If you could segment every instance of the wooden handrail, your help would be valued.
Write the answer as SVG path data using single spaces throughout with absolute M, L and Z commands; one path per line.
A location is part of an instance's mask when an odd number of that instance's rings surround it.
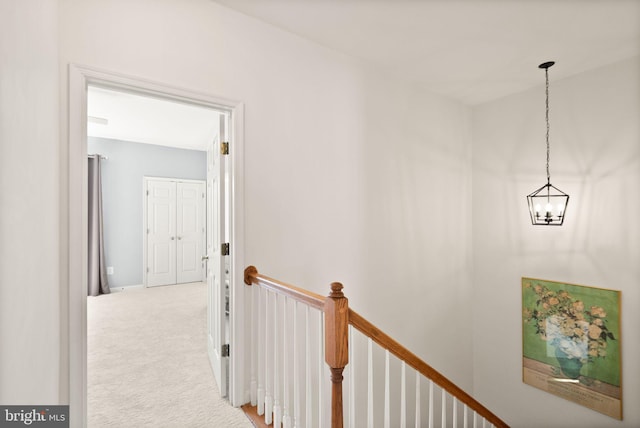
M 253 266 L 248 266 L 244 272 L 244 280 L 245 284 L 250 285 L 254 284 L 259 285 L 283 295 L 288 296 L 296 300 L 307 304 L 310 306 L 320 310 L 324 310 L 325 297 L 320 295 L 268 277 L 258 273 L 257 269 Z
M 458 399 L 498 428 L 508 428 L 508 425 L 489 410 L 461 389 L 447 378 L 404 347 L 356 312 L 349 308 L 348 320 L 350 324 L 366 336 L 370 338 L 379 345 L 423 375 L 437 384 L 449 393 Z

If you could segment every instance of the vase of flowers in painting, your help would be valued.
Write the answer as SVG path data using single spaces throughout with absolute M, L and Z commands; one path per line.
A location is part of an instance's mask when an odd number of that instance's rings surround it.
M 555 352 L 555 356 L 558 361 L 561 372 L 569 379 L 578 379 L 580 376 L 580 372 L 582 368 L 583 364 L 582 360 L 577 358 L 571 358 L 560 349 L 556 347 Z
M 607 327 L 606 312 L 602 307 L 594 306 L 587 308 L 581 300 L 574 298 L 565 290 L 553 291 L 542 285 L 530 286 L 538 297 L 535 308 L 525 309 L 525 320 L 536 327 L 536 332 L 547 344 L 547 356 L 554 356 L 563 375 L 570 379 L 580 379 L 582 367 L 598 358 L 605 358 L 607 354 L 607 340 L 616 340 Z

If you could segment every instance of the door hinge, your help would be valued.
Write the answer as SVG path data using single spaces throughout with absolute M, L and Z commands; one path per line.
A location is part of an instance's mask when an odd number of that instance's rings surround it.
M 221 253 L 223 256 L 231 254 L 230 253 L 230 244 L 228 243 L 223 243 L 221 246 Z
M 221 144 L 221 148 L 220 148 L 222 156 L 223 155 L 228 155 L 229 153 L 229 143 L 227 142 L 222 142 Z
M 149 190 L 147 190 L 146 193 L 147 197 L 149 194 Z
M 148 227 L 147 229 L 147 234 L 151 233 L 150 232 L 150 230 Z
M 147 273 L 149 273 L 149 267 L 147 267 L 146 270 Z
M 222 344 L 221 355 L 223 357 L 229 357 L 230 355 L 230 345 L 228 344 L 224 344 L 223 346 Z

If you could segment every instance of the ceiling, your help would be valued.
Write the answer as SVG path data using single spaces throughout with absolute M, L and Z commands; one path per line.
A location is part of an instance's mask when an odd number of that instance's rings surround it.
M 551 81 L 557 80 L 618 61 L 640 55 L 640 0 L 334 0 L 214 0 L 219 3 L 327 47 L 370 63 L 382 71 L 416 84 L 432 92 L 456 99 L 468 105 L 476 105 L 544 84 L 544 74 L 536 66 L 551 59 L 557 63 L 549 72 Z M 90 86 L 88 107 L 89 122 L 87 135 L 137 142 L 200 150 L 206 150 L 207 143 L 218 133 L 218 113 L 211 109 Z
M 545 75 L 536 66 L 551 59 L 557 63 L 549 72 L 552 81 L 625 59 L 640 55 L 640 0 L 450 0 L 446 1 L 418 0 L 214 0 L 219 3 L 340 52 L 359 58 L 377 66 L 383 71 L 415 83 L 432 92 L 456 99 L 468 105 L 476 105 L 543 84 Z
M 134 142 L 206 151 L 207 146 L 218 133 L 219 121 L 219 113 L 215 110 L 183 103 L 91 86 L 88 89 L 88 136 L 99 137 Z

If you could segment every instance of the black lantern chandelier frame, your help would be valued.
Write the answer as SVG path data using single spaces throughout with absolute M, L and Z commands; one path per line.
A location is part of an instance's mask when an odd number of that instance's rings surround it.
M 527 196 L 528 205 L 532 223 L 534 225 L 559 226 L 563 224 L 569 199 L 569 195 L 563 192 L 551 184 L 549 165 L 550 161 L 549 124 L 549 87 L 548 68 L 556 63 L 551 61 L 539 65 L 540 68 L 545 70 L 546 86 L 545 85 L 546 101 L 545 105 L 546 129 L 546 163 L 547 183 Z

